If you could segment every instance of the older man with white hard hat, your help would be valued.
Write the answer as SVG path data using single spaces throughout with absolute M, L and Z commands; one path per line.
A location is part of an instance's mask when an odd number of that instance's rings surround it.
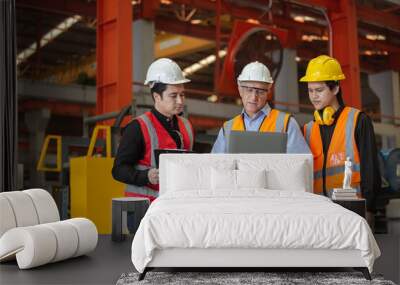
M 155 162 L 155 158 L 154 149 L 178 149 L 191 150 L 193 145 L 193 130 L 189 121 L 179 115 L 183 112 L 185 99 L 184 84 L 191 80 L 185 78 L 179 66 L 172 60 L 166 58 L 162 58 L 153 62 L 148 69 L 145 84 L 149 86 L 151 90 L 151 94 L 154 101 L 154 106 L 151 110 L 136 118 L 126 126 L 123 133 L 113 167 L 112 172 L 114 179 L 129 184 L 125 191 L 125 196 L 142 197 L 148 197 L 152 202 L 158 195 L 159 188 L 158 185 L 159 177 Z
M 237 80 L 239 93 L 243 104 L 243 112 L 230 120 L 224 123 L 224 126 L 220 130 L 216 141 L 212 150 L 213 153 L 227 153 L 227 135 L 231 130 L 236 131 L 282 132 L 288 133 L 287 150 L 288 153 L 311 153 L 307 145 L 297 122 L 290 114 L 271 108 L 268 103 L 268 95 L 271 89 L 273 81 L 270 72 L 266 66 L 259 62 L 255 61 L 246 65 L 243 69 Z

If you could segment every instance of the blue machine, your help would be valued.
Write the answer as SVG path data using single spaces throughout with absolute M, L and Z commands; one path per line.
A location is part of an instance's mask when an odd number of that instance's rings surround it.
M 397 149 L 392 149 L 389 153 L 386 160 L 386 176 L 390 186 L 390 190 L 394 192 L 400 192 L 400 148 L 395 148 Z

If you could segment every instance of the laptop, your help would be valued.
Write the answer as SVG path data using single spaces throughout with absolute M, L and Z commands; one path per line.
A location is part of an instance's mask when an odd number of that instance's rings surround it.
M 287 153 L 287 133 L 268 132 L 246 131 L 231 131 L 228 140 L 228 153 Z
M 159 168 L 159 157 L 161 154 L 168 153 L 194 153 L 194 151 L 187 150 L 181 149 L 154 149 L 155 161 L 157 169 Z

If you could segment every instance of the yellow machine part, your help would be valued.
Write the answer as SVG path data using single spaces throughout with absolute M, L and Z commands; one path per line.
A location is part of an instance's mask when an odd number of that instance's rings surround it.
M 124 195 L 125 184 L 119 182 L 113 179 L 111 174 L 114 158 L 108 157 L 97 157 L 85 156 L 70 159 L 70 177 L 71 217 L 85 217 L 93 221 L 97 227 L 99 234 L 110 234 L 112 227 L 111 221 L 112 217 L 112 198 L 123 197 Z

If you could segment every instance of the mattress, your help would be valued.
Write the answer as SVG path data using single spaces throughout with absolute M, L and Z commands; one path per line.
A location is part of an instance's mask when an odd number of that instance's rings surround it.
M 213 195 L 200 195 L 195 191 L 173 192 L 164 194 L 153 202 L 140 225 L 132 243 L 132 261 L 136 269 L 141 273 L 153 258 L 155 250 L 160 249 L 180 248 L 203 249 L 213 248 L 278 249 L 308 249 L 359 250 L 367 267 L 372 271 L 374 260 L 379 257 L 380 252 L 372 233 L 365 219 L 354 213 L 332 202 L 328 198 L 310 193 L 305 192 L 261 189 L 247 189 L 217 196 Z

